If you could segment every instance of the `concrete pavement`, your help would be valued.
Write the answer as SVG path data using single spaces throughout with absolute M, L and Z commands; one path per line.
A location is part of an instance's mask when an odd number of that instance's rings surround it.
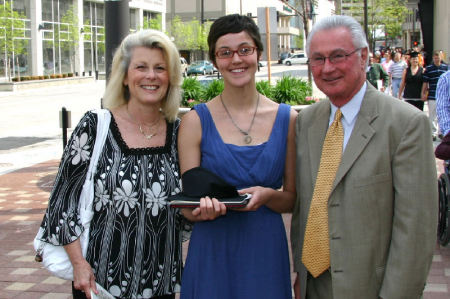
M 34 261 L 33 239 L 37 231 L 46 208 L 50 190 L 57 172 L 59 160 L 49 160 L 32 166 L 19 169 L 0 176 L 0 298 L 20 298 L 29 299 L 40 298 L 55 299 L 71 298 L 71 283 L 52 276 L 38 263 Z M 423 299 L 439 299 L 450 298 L 450 246 L 444 247 L 436 245 L 433 261 Z M 290 215 L 284 214 L 283 218 L 289 237 Z M 437 164 L 442 171 L 442 161 L 437 161 Z M 187 250 L 187 243 L 184 243 L 184 256 Z

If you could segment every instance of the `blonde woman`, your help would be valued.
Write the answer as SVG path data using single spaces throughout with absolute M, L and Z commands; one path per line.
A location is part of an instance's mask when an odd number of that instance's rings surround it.
M 112 115 L 110 127 L 94 178 L 95 184 L 94 215 L 91 223 L 89 243 L 86 257 L 82 256 L 78 238 L 82 230 L 77 213 L 78 200 L 95 140 L 97 119 L 96 114 L 87 112 L 77 126 L 64 153 L 42 226 L 44 230 L 42 240 L 65 248 L 74 266 L 73 298 L 90 298 L 90 290 L 96 291 L 95 281 L 117 298 L 174 298 L 174 293 L 179 290 L 182 269 L 180 227 L 181 216 L 173 209 L 168 208 L 166 201 L 167 196 L 179 192 L 179 169 L 177 157 L 176 141 L 179 122 L 177 115 L 180 99 L 181 72 L 179 55 L 175 46 L 165 34 L 150 29 L 127 35 L 114 55 L 111 76 L 104 95 L 104 105 Z

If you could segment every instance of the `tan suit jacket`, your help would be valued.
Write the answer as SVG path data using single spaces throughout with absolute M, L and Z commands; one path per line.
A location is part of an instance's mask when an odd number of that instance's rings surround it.
M 423 290 L 429 270 L 436 241 L 438 203 L 436 169 L 430 125 L 427 116 L 417 108 L 381 93 L 368 84 L 357 120 L 343 155 L 328 204 L 332 290 L 334 299 L 372 299 L 419 298 Z M 301 261 L 303 241 L 308 212 L 321 157 L 321 151 L 328 125 L 331 108 L 327 99 L 300 111 L 296 125 L 297 161 L 296 177 L 297 199 L 292 218 L 291 237 L 295 273 L 299 271 L 302 299 L 305 298 L 307 272 Z

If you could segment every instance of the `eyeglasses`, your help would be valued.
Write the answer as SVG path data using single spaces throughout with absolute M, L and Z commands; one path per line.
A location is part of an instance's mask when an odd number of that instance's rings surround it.
M 236 52 L 239 56 L 247 56 L 252 55 L 257 47 L 247 46 L 248 45 L 239 46 L 237 50 L 232 50 L 228 48 L 222 48 L 220 49 L 215 53 L 217 58 L 222 59 L 232 58 Z
M 310 66 L 316 67 L 314 66 L 320 66 L 324 65 L 327 58 L 331 64 L 337 64 L 346 61 L 349 56 L 362 49 L 363 48 L 358 48 L 353 51 L 349 53 L 338 53 L 328 56 L 330 57 L 325 57 L 319 56 L 308 59 L 307 64 L 308 62 Z

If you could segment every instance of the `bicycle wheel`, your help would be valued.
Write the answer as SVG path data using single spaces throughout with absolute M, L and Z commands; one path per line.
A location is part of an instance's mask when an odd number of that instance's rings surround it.
M 438 182 L 439 203 L 438 234 L 438 239 L 440 244 L 444 246 L 448 244 L 450 240 L 450 232 L 449 221 L 450 223 L 449 214 L 449 197 L 450 199 L 449 189 L 450 185 L 448 175 L 445 173 L 440 175 Z

